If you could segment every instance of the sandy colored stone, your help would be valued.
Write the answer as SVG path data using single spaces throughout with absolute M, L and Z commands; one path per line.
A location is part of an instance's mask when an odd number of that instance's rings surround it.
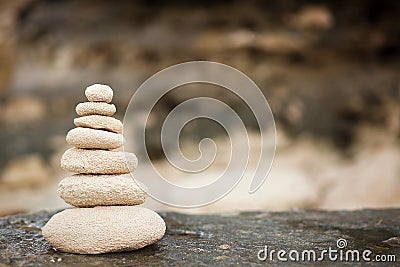
M 93 115 L 88 115 L 90 116 L 86 116 L 75 118 L 74 120 L 74 124 L 79 127 L 82 127 L 96 129 L 111 131 L 117 133 L 122 133 L 123 126 L 121 121 L 112 117 L 107 116 Z
M 67 209 L 53 216 L 43 228 L 42 231 L 44 238 L 54 247 L 58 250 L 66 252 L 84 254 L 97 254 L 111 252 L 128 251 L 138 249 L 154 243 L 163 237 L 166 229 L 165 223 L 161 217 L 155 212 L 145 208 L 136 206 L 109 206 L 107 207 L 83 208 Z
M 122 134 L 119 134 L 107 131 L 95 129 L 78 127 L 70 130 L 67 135 L 66 138 L 67 143 L 78 148 L 93 149 L 113 149 L 121 147 L 123 142 L 123 138 Z
M 100 150 L 88 150 L 76 148 L 71 148 L 64 153 L 61 159 L 61 167 L 65 170 L 71 172 L 85 174 L 120 174 L 129 173 L 135 169 L 136 169 L 138 161 L 136 156 L 132 153 L 116 151 Z M 131 169 L 128 168 L 128 164 Z
M 85 94 L 88 100 L 92 102 L 104 102 L 109 103 L 112 101 L 113 95 L 113 91 L 108 85 L 100 84 L 94 84 L 92 85 L 87 87 L 85 91 Z
M 60 197 L 67 203 L 74 206 L 79 207 L 107 206 L 120 205 L 136 205 L 144 203 L 146 198 L 146 193 L 138 185 L 130 174 L 126 174 L 122 175 L 76 175 L 69 177 L 63 179 L 59 184 L 57 192 Z
M 102 102 L 82 102 L 84 103 L 79 103 L 76 107 L 76 113 L 80 116 L 94 115 L 98 115 L 111 116 L 115 114 L 116 110 L 116 108 L 114 104 L 110 104 Z

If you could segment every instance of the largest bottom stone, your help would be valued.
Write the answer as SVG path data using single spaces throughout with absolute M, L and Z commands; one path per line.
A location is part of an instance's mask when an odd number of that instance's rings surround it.
M 53 216 L 43 228 L 42 231 L 44 237 L 52 246 L 61 251 L 73 253 L 86 254 L 97 254 L 111 252 L 126 251 L 138 249 L 151 244 L 157 241 L 163 237 L 166 228 L 165 223 L 161 217 L 154 211 L 142 207 L 132 206 L 109 206 L 107 207 L 81 208 L 69 209 L 63 211 Z

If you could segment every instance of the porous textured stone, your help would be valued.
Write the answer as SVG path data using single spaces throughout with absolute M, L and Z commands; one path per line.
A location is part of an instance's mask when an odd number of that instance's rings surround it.
M 145 208 L 136 206 L 106 206 L 108 207 L 80 208 L 68 209 L 54 215 L 42 229 L 43 237 L 57 249 L 66 252 L 82 254 L 98 254 L 110 252 L 125 251 L 133 250 L 141 248 L 153 243 L 162 238 L 166 229 L 163 219 L 155 212 Z
M 108 85 L 100 84 L 94 84 L 92 85 L 87 87 L 85 91 L 85 94 L 88 100 L 92 102 L 102 102 L 109 103 L 112 101 L 113 95 L 113 91 Z
M 95 115 L 88 115 L 90 116 L 86 116 L 75 118 L 74 120 L 74 124 L 79 127 L 83 127 L 95 129 L 105 130 L 117 133 L 122 133 L 123 126 L 121 121 L 112 117 L 107 116 Z
M 96 115 L 112 116 L 116 113 L 116 108 L 114 104 L 110 104 L 102 102 L 82 102 L 84 103 L 79 103 L 76 107 L 76 112 L 79 116 Z
M 96 150 L 88 150 L 76 148 L 71 148 L 64 153 L 61 159 L 61 167 L 67 171 L 75 173 L 86 174 L 121 174 L 128 173 L 136 169 L 138 161 L 136 156 L 132 153 L 118 151 Z
M 74 206 L 79 207 L 107 206 L 120 205 L 138 205 L 144 203 L 146 198 L 146 193 L 141 189 L 145 187 L 141 183 L 140 187 L 130 174 L 125 174 L 123 175 L 72 175 L 74 176 L 64 178 L 59 184 L 57 192 L 60 197 L 67 203 Z
M 119 134 L 107 131 L 95 129 L 78 127 L 70 130 L 67 135 L 66 138 L 67 143 L 78 148 L 93 149 L 113 149 L 121 147 L 123 142 L 123 138 L 122 134 Z

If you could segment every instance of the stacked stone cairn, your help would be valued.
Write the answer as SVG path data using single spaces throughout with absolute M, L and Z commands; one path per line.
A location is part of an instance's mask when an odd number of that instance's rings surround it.
M 79 103 L 76 108 L 76 112 L 81 117 L 75 118 L 74 123 L 77 127 L 69 131 L 66 138 L 67 142 L 74 147 L 66 151 L 62 157 L 61 162 L 62 168 L 75 174 L 62 180 L 59 185 L 57 191 L 60 197 L 67 203 L 78 208 L 67 209 L 53 216 L 42 230 L 43 236 L 55 249 L 65 252 L 84 254 L 94 254 L 135 250 L 156 242 L 163 237 L 166 227 L 162 218 L 154 211 L 138 206 L 145 202 L 146 194 L 132 177 L 130 171 L 137 167 L 137 159 L 134 154 L 121 151 L 123 140 L 122 131 L 123 125 L 120 121 L 112 117 L 116 111 L 116 107 L 112 104 L 113 90 L 107 85 L 95 84 L 86 88 L 85 94 L 89 102 Z

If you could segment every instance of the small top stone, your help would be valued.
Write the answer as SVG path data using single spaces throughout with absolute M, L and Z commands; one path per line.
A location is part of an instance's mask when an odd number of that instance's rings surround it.
M 109 103 L 112 101 L 113 95 L 113 91 L 108 85 L 98 84 L 94 84 L 92 85 L 87 87 L 85 91 L 85 94 L 87 98 L 90 102 L 102 102 Z

